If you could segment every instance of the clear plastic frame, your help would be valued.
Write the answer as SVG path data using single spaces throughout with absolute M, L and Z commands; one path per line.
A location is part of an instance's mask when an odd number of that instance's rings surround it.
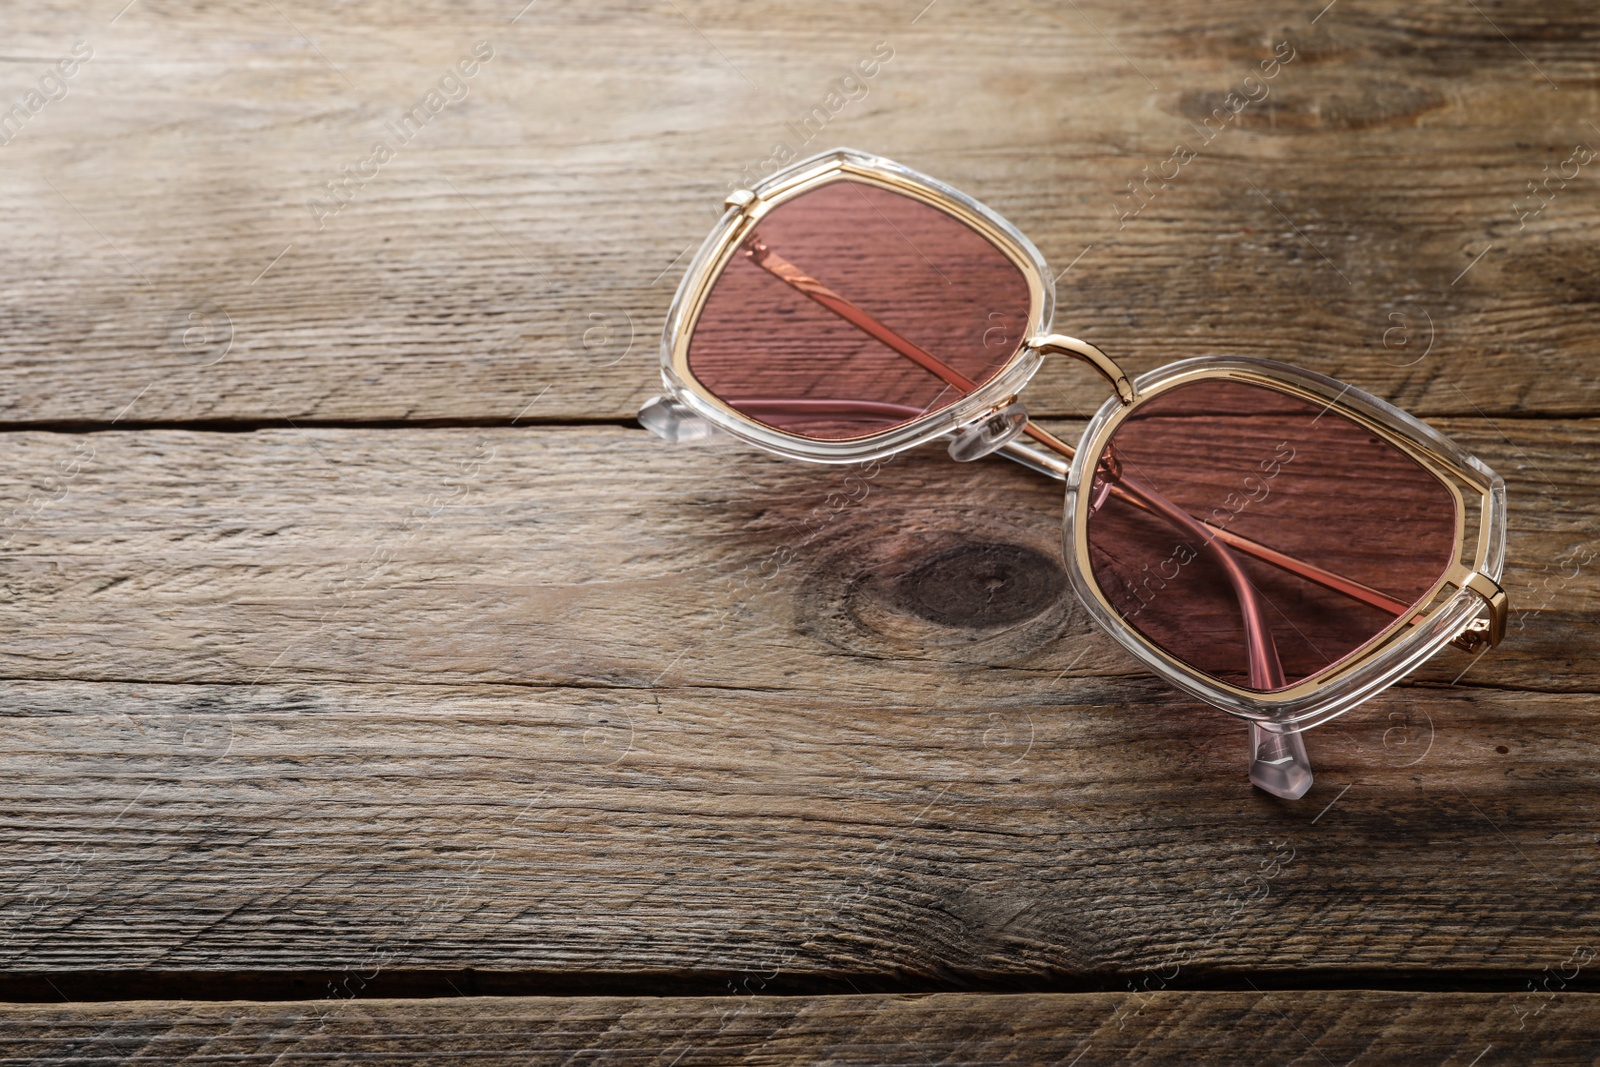
M 1366 700 L 1427 661 L 1445 645 L 1461 637 L 1488 606 L 1504 619 L 1504 604 L 1491 604 L 1504 564 L 1506 508 L 1504 484 L 1498 475 L 1431 427 L 1383 401 L 1334 379 L 1262 358 L 1205 358 L 1183 360 L 1142 376 L 1135 382 L 1136 402 L 1108 401 L 1084 430 L 1067 481 L 1064 527 L 1064 553 L 1073 587 L 1095 620 L 1146 666 L 1179 689 L 1234 715 L 1283 728 L 1304 729 L 1319 725 Z M 1090 571 L 1087 546 L 1088 509 L 1083 506 L 1086 472 L 1091 472 L 1115 430 L 1144 404 L 1171 389 L 1210 378 L 1244 382 L 1311 399 L 1370 430 L 1415 459 L 1451 487 L 1459 503 L 1454 561 L 1419 602 L 1424 607 L 1403 613 L 1377 637 L 1336 668 L 1277 691 L 1263 693 L 1225 684 L 1188 666 L 1141 635 L 1109 603 Z
M 890 161 L 850 149 L 837 149 L 793 164 L 742 195 L 731 196 L 726 210 L 688 267 L 669 310 L 662 343 L 662 379 L 667 395 L 718 430 L 783 456 L 822 463 L 851 463 L 883 458 L 988 419 L 1011 403 L 1042 363 L 1046 353 L 1029 342 L 1047 333 L 1054 311 L 1054 287 L 1048 267 L 1038 249 L 1010 223 L 984 205 L 950 187 Z M 1020 269 L 1029 286 L 1029 327 L 1003 367 L 980 387 L 953 404 L 881 433 L 838 441 L 820 441 L 778 431 L 735 410 L 697 382 L 688 359 L 690 337 L 711 290 L 732 257 L 766 214 L 785 202 L 824 185 L 844 179 L 873 185 L 920 200 L 959 220 L 980 233 Z
M 997 454 L 1066 483 L 1063 548 L 1071 585 L 1095 621 L 1142 663 L 1178 689 L 1250 723 L 1250 781 L 1278 797 L 1298 798 L 1313 779 L 1301 734 L 1376 695 L 1451 643 L 1472 652 L 1498 643 L 1504 633 L 1509 603 L 1499 584 L 1505 553 L 1506 502 L 1503 482 L 1489 467 L 1419 420 L 1353 387 L 1282 363 L 1245 357 L 1184 360 L 1132 380 L 1095 345 L 1050 332 L 1054 310 L 1053 277 L 1038 249 L 1004 218 L 954 189 L 880 157 L 840 148 L 793 164 L 751 190 L 738 190 L 688 268 L 669 310 L 661 350 L 663 393 L 640 409 L 640 423 L 673 443 L 726 434 L 778 455 L 812 462 L 845 463 L 881 459 L 942 438 L 957 461 Z M 1329 452 L 1322 467 L 1297 471 L 1285 481 L 1302 486 L 1297 513 L 1258 511 L 1251 521 L 1268 525 L 1251 536 L 1188 511 L 1121 468 L 1112 442 L 1131 420 L 1144 427 L 1187 388 L 1208 383 L 1218 396 L 1233 388 L 1270 398 L 1267 408 L 1303 411 L 1312 428 L 1328 412 L 1340 416 L 1309 436 L 1332 438 L 1330 426 L 1386 456 L 1431 493 L 1430 561 L 1449 560 L 1426 569 L 1392 562 L 1409 575 L 1403 587 L 1382 591 L 1294 553 L 1296 531 L 1313 530 L 1318 541 L 1344 544 L 1323 533 L 1332 508 L 1353 515 L 1364 530 L 1384 531 L 1361 559 L 1394 557 L 1414 499 L 1396 491 L 1387 498 L 1349 451 Z M 830 262 L 825 282 L 785 258 L 771 220 L 758 237 L 755 227 L 779 206 L 836 182 L 860 183 L 937 209 L 942 227 L 967 226 L 963 239 L 993 259 L 997 250 L 1027 285 L 1027 330 L 998 343 L 988 376 L 965 375 L 935 341 L 905 336 L 930 329 L 918 317 L 879 312 L 870 296 L 887 285 L 893 305 L 905 285 L 903 274 L 857 249 Z M 1228 625 L 1195 628 L 1213 648 L 1227 644 L 1241 620 L 1248 640 L 1249 685 L 1232 683 L 1229 671 L 1196 666 L 1140 630 L 1123 588 L 1121 610 L 1096 578 L 1090 517 L 1110 496 L 1137 509 L 1147 529 L 1179 529 L 1227 573 L 1233 596 L 1209 617 Z M 753 262 L 738 269 L 782 310 L 748 326 L 743 303 L 724 304 L 721 343 L 737 368 L 766 366 L 751 352 L 773 335 L 786 338 L 787 354 L 832 391 L 721 396 L 695 373 L 690 347 L 720 278 L 741 251 Z M 1017 395 L 1049 355 L 1067 355 L 1096 369 L 1113 392 L 1073 447 L 1031 422 Z M 937 405 L 901 403 L 886 395 L 859 395 L 817 351 L 808 334 L 793 341 L 783 330 L 802 310 L 849 339 L 845 359 L 856 362 L 863 335 L 876 343 L 864 380 L 881 381 L 889 365 L 938 391 Z M 1328 656 L 1286 618 L 1277 643 L 1301 640 L 1324 658 L 1284 671 L 1260 600 L 1281 613 L 1287 604 L 1309 628 L 1347 624 L 1356 635 Z M 891 411 L 868 432 L 793 433 L 764 414 L 785 405 L 790 418 L 836 417 L 839 407 Z M 1216 417 L 1187 425 L 1201 427 L 1180 485 L 1200 486 L 1194 472 L 1218 476 Z M 1268 601 L 1238 562 L 1248 555 L 1273 572 L 1260 581 L 1304 579 L 1297 603 Z M 1367 522 L 1375 494 L 1400 509 L 1389 526 Z M 1162 611 L 1168 630 L 1181 633 L 1192 620 L 1175 604 Z M 981 287 L 960 294 L 969 306 L 992 307 Z M 1010 283 L 1005 299 L 1020 312 L 1022 291 Z M 1365 607 L 1328 610 L 1328 596 Z M 1130 541 L 1117 541 L 1118 551 L 1135 560 Z M 846 245 L 821 245 L 823 261 Z

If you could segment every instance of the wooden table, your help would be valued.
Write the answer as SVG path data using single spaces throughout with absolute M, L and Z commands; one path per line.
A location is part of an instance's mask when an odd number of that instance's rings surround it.
M 1600 20 L 1579 2 L 1182 2 L 554 3 L 209 4 L 183 0 L 44 1 L 5 14 L 0 204 L 6 242 L 0 305 L 1 573 L 0 1060 L 754 1063 L 1594 1063 L 1600 1052 L 1595 595 L 1600 589 L 1600 161 Z M 1511 638 L 1482 660 L 1454 652 L 1309 739 L 1319 782 L 1302 802 L 1278 802 L 1247 785 L 1241 726 L 1157 684 L 1064 595 L 1057 486 L 997 460 L 958 467 L 932 448 L 892 461 L 838 506 L 845 471 L 790 464 L 732 445 L 668 448 L 631 421 L 657 384 L 656 341 L 674 285 L 728 189 L 754 177 L 810 116 L 813 151 L 842 143 L 883 153 L 966 189 L 1017 222 L 1058 269 L 1059 323 L 1142 372 L 1180 357 L 1232 353 L 1276 356 L 1345 380 L 1429 419 L 1499 470 L 1509 483 Z M 1103 392 L 1064 363 L 1042 372 L 1026 399 L 1045 424 L 1070 436 Z

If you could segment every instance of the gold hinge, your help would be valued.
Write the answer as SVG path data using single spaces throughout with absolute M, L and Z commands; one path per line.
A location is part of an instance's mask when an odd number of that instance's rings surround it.
M 1475 653 L 1490 645 L 1490 621 L 1486 618 L 1478 618 L 1470 622 L 1465 629 L 1452 640 L 1451 645 L 1470 653 Z
M 1508 596 L 1499 583 L 1475 571 L 1463 584 L 1463 588 L 1476 594 L 1484 600 L 1488 610 L 1487 618 L 1474 619 L 1451 643 L 1471 653 L 1486 647 L 1497 646 L 1504 638 L 1508 620 L 1509 606 Z

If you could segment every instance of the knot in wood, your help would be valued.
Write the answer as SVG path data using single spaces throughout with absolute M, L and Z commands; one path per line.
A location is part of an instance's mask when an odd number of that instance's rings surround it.
M 1066 594 L 1066 578 L 1060 565 L 1039 551 L 1024 545 L 980 542 L 957 545 L 944 550 L 904 574 L 898 581 L 895 596 L 903 608 L 922 618 L 941 625 L 977 629 L 1015 624 L 1041 613 Z

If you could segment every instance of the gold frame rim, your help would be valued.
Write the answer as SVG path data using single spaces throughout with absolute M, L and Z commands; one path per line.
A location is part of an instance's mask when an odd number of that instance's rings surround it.
M 793 165 L 750 190 L 739 190 L 727 197 L 727 212 L 706 243 L 716 242 L 708 258 L 705 246 L 696 258 L 698 267 L 683 279 L 668 325 L 672 343 L 664 355 L 665 369 L 695 400 L 716 412 L 724 422 L 755 428 L 799 446 L 804 458 L 825 458 L 810 451 L 818 446 L 850 451 L 852 460 L 880 444 L 893 444 L 897 451 L 923 430 L 938 427 L 940 431 L 922 436 L 939 436 L 952 413 L 960 411 L 957 425 L 979 420 L 1011 403 L 1044 356 L 1033 342 L 1048 333 L 1054 307 L 1054 292 L 1045 288 L 1048 269 L 1032 244 L 1003 217 L 954 189 L 890 161 L 843 149 Z M 774 427 L 728 405 L 697 378 L 689 364 L 689 348 L 707 299 L 738 247 L 765 215 L 782 204 L 812 190 L 840 181 L 856 181 L 914 198 L 974 229 L 1018 269 L 1029 289 L 1028 325 L 1006 359 L 976 390 L 950 404 L 875 433 L 848 438 L 825 440 L 804 437 Z M 1013 383 L 1008 380 L 1031 361 L 1026 377 Z
M 1087 540 L 1088 508 L 1075 508 L 1072 534 L 1075 562 L 1097 602 L 1127 635 L 1174 670 L 1193 678 L 1200 684 L 1238 698 L 1269 706 L 1292 704 L 1329 688 L 1387 650 L 1403 635 L 1447 611 L 1450 601 L 1438 602 L 1445 589 L 1468 590 L 1484 573 L 1492 520 L 1489 489 L 1474 483 L 1452 458 L 1354 408 L 1328 402 L 1328 408 L 1382 437 L 1436 477 L 1451 494 L 1455 507 L 1452 562 L 1414 606 L 1340 660 L 1287 688 L 1263 691 L 1233 685 L 1198 670 L 1161 648 L 1125 619 L 1104 595 L 1090 563 Z M 1309 389 L 1242 366 L 1214 365 L 1190 367 L 1152 387 L 1141 384 L 1133 402 L 1122 405 L 1078 445 L 1084 471 L 1090 470 L 1113 433 L 1147 401 L 1183 385 L 1207 379 L 1232 379 L 1320 403 L 1328 399 Z M 1479 532 L 1471 565 L 1462 560 L 1466 542 L 1466 505 L 1463 484 L 1476 493 L 1479 506 Z

